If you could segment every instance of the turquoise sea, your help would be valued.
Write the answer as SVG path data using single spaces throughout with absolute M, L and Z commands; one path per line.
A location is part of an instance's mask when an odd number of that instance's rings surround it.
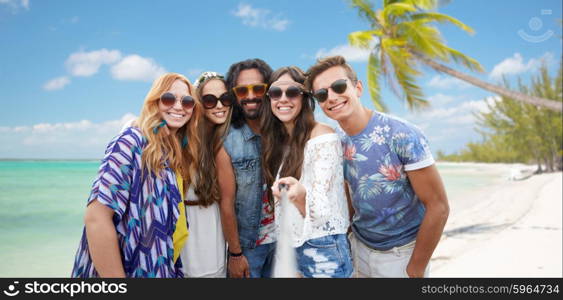
M 83 230 L 83 216 L 86 202 L 99 165 L 99 161 L 0 161 L 0 277 L 70 277 L 75 253 Z M 498 174 L 480 172 L 463 165 L 447 164 L 437 164 L 445 184 L 450 199 L 454 199 L 459 195 L 469 190 L 487 186 L 500 179 Z

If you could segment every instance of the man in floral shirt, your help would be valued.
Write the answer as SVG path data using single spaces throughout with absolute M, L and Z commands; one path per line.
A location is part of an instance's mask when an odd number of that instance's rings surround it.
M 340 124 L 338 131 L 341 137 L 345 159 L 344 166 L 345 178 L 349 186 L 354 214 L 352 221 L 352 232 L 350 237 L 356 277 L 428 277 L 428 263 L 443 231 L 449 212 L 447 197 L 439 174 L 425 136 L 416 126 L 405 121 L 376 111 L 372 111 L 363 106 L 360 101 L 363 88 L 355 73 L 340 55 L 320 60 L 308 70 L 309 77 L 306 83 L 326 115 Z

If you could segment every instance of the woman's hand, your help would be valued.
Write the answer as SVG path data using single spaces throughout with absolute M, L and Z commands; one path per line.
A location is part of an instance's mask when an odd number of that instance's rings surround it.
M 273 184 L 272 189 L 272 193 L 275 198 L 276 203 L 281 197 L 280 184 L 285 184 L 287 191 L 288 200 L 295 205 L 303 217 L 305 217 L 306 213 L 305 207 L 306 203 L 306 194 L 307 192 L 305 188 L 298 180 L 293 177 L 285 177 L 278 180 Z

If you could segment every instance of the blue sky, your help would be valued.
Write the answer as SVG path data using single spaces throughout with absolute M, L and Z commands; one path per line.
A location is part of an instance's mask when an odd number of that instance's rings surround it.
M 232 63 L 248 58 L 257 57 L 264 59 L 275 69 L 287 65 L 296 65 L 306 70 L 321 55 L 344 54 L 365 83 L 367 54 L 347 45 L 347 33 L 368 28 L 366 24 L 345 0 L 259 1 L 76 1 L 0 0 L 0 89 L 0 158 L 101 158 L 105 146 L 121 127 L 122 123 L 138 114 L 144 98 L 154 77 L 166 71 L 183 73 L 192 80 L 202 71 L 209 70 L 225 73 Z M 556 21 L 562 18 L 561 0 L 521 1 L 454 0 L 439 10 L 462 20 L 477 32 L 471 36 L 453 27 L 439 26 L 449 45 L 478 60 L 486 69 L 485 73 L 472 75 L 496 82 L 502 74 L 514 81 L 519 75 L 527 79 L 544 60 L 554 72 L 561 57 L 561 28 Z M 448 153 L 459 150 L 468 142 L 480 140 L 475 132 L 472 112 L 485 109 L 485 102 L 492 94 L 464 84 L 425 68 L 424 75 L 418 81 L 433 104 L 429 110 L 417 113 L 408 112 L 402 103 L 384 86 L 383 97 L 391 113 L 415 123 L 428 135 L 432 149 Z M 361 98 L 365 105 L 373 109 L 367 93 Z M 318 120 L 328 121 L 318 109 Z M 382 1 L 375 1 L 377 8 Z

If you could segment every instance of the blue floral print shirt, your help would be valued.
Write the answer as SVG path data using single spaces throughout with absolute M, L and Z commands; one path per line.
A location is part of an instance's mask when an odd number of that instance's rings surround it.
M 357 135 L 349 137 L 341 128 L 337 128 L 343 145 L 345 178 L 348 182 L 351 190 L 352 202 L 355 212 L 353 219 L 352 228 L 357 238 L 372 248 L 379 250 L 386 250 L 407 244 L 415 239 L 425 212 L 425 208 L 414 192 L 405 172 L 427 167 L 435 163 L 425 137 L 418 127 L 398 118 L 382 113 L 374 111 L 365 129 Z

